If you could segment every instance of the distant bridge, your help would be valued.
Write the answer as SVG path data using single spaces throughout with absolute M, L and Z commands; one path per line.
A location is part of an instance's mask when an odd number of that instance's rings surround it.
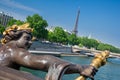
M 98 50 L 88 49 L 84 48 L 72 47 L 73 52 L 75 52 L 88 55 L 88 56 L 91 55 L 92 56 L 98 53 L 99 53 L 103 52 Z M 118 53 L 114 53 L 110 52 L 109 58 L 120 58 L 120 54 Z

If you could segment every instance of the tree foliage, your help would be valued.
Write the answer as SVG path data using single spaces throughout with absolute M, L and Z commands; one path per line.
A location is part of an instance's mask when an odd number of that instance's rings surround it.
M 3 33 L 5 29 L 5 27 L 0 24 L 0 34 L 4 34 Z
M 49 31 L 48 34 L 48 40 L 52 42 L 56 42 L 57 38 L 56 40 L 56 37 L 53 32 Z
M 67 36 L 64 30 L 60 27 L 55 27 L 54 31 L 53 31 L 56 38 L 56 42 L 63 43 L 65 44 L 67 41 Z
M 53 31 L 54 32 L 49 32 L 49 36 L 48 39 L 53 42 L 59 42 L 57 43 L 67 44 L 68 41 L 66 32 L 61 28 L 63 27 L 56 26 Z
M 21 25 L 25 22 L 24 21 L 18 20 L 12 18 L 11 21 L 10 19 L 6 27 L 11 26 L 15 24 L 17 25 Z
M 25 19 L 28 21 L 25 21 L 30 23 L 30 27 L 33 28 L 33 35 L 38 38 L 41 39 L 47 39 L 48 34 L 48 30 L 47 32 L 46 28 L 48 25 L 47 21 L 42 18 L 42 17 L 37 14 L 32 15 L 34 16 L 29 16 Z
M 108 50 L 112 52 L 120 53 L 120 49 L 108 44 L 102 43 L 100 43 L 97 48 L 99 50 L 103 50 L 101 51 Z
M 68 43 L 71 45 L 78 45 L 79 44 L 78 39 L 78 38 L 75 34 L 71 34 L 69 35 L 68 36 Z

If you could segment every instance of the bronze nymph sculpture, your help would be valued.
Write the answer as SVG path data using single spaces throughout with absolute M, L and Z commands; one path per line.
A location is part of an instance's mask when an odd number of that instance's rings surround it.
M 3 39 L 1 40 L 3 44 L 0 48 L 0 79 L 4 80 L 4 78 L 11 78 L 13 80 L 24 80 L 22 77 L 19 79 L 19 75 L 23 75 L 22 74 L 20 71 L 16 71 L 20 69 L 20 66 L 24 66 L 33 69 L 45 71 L 47 72 L 48 70 L 49 72 L 51 71 L 53 66 L 56 67 L 56 70 L 61 73 L 66 67 L 68 69 L 65 72 L 65 74 L 79 73 L 80 74 L 88 77 L 92 79 L 97 71 L 95 67 L 88 65 L 82 65 L 76 64 L 69 62 L 63 60 L 53 56 L 47 55 L 36 55 L 29 53 L 27 49 L 29 48 L 32 43 L 31 41 L 32 37 L 32 33 L 31 35 L 32 30 L 33 29 L 29 28 L 29 24 L 27 23 L 19 26 L 15 25 L 14 25 L 7 29 L 3 34 Z M 31 75 L 26 73 L 22 73 L 26 75 L 25 78 L 25 80 L 38 80 L 42 80 L 37 78 L 36 78 L 32 76 L 28 76 Z M 51 75 L 48 72 L 46 79 L 46 80 L 50 80 Z M 2 76 L 3 73 L 1 72 L 10 73 L 10 71 L 12 71 L 11 74 Z M 60 77 L 56 78 L 56 79 L 60 80 Z M 13 72 L 14 77 L 13 79 L 12 74 Z M 58 75 L 53 75 L 56 76 L 60 76 Z M 28 78 L 30 79 L 27 79 Z

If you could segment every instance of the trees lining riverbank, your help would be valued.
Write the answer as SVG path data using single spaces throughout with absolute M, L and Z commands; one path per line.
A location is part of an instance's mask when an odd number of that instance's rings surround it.
M 39 40 L 43 40 L 57 43 L 67 45 L 77 45 L 81 47 L 85 47 L 89 49 L 93 48 L 97 50 L 102 50 L 100 51 L 108 50 L 112 52 L 119 53 L 120 53 L 120 49 L 116 47 L 109 44 L 103 43 L 100 41 L 92 38 L 86 37 L 76 36 L 75 34 L 65 31 L 62 27 L 58 26 L 54 26 L 54 28 L 51 32 L 51 30 L 47 30 L 47 28 L 48 24 L 46 20 L 42 18 L 43 17 L 37 14 L 34 14 L 34 15 L 26 17 L 26 21 L 22 21 L 14 19 L 11 19 L 8 24 L 8 25 L 4 27 L 5 28 L 14 24 L 20 25 L 26 23 L 26 22 L 30 23 L 30 27 L 33 28 L 33 32 L 32 34 Z M 0 31 L 1 33 L 5 30 L 3 28 L 1 25 L 0 27 Z

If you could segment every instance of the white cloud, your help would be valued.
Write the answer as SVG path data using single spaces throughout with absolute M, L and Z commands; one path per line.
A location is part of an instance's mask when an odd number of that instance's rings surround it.
M 12 0 L 0 0 L 0 4 L 6 5 L 7 6 L 16 8 L 28 11 L 36 13 L 39 13 L 39 11 L 35 9 L 24 5 L 16 2 Z
M 8 15 L 12 16 L 16 19 L 22 20 L 26 20 L 24 19 L 29 15 L 33 14 L 34 13 L 39 13 L 39 11 L 35 9 L 24 5 L 14 1 L 15 0 L 0 0 L 0 11 L 1 11 L 5 12 L 6 15 L 8 12 Z

